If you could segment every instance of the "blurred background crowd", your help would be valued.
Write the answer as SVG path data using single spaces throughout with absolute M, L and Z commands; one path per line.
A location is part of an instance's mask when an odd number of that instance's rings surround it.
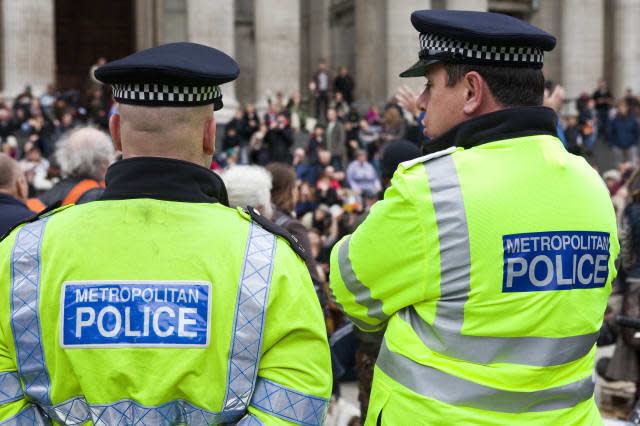
M 266 92 L 267 106 L 262 108 L 247 104 L 239 107 L 229 122 L 218 124 L 215 155 L 210 168 L 223 177 L 232 207 L 251 205 L 294 235 L 311 255 L 307 264 L 326 319 L 332 350 L 336 398 L 340 393 L 340 381 L 359 379 L 361 409 L 366 410 L 368 387 L 380 337 L 360 336 L 332 303 L 328 294 L 329 258 L 333 245 L 345 235 L 353 232 L 384 193 L 399 163 L 420 156 L 423 144 L 428 144 L 421 123 L 423 113 L 415 105 L 418 94 L 404 86 L 384 105 L 363 105 L 354 98 L 355 80 L 344 65 L 330 71 L 324 61 L 320 61 L 312 79 L 303 93 Z M 96 200 L 103 191 L 106 168 L 118 158 L 107 135 L 109 118 L 117 109 L 109 89 L 92 78 L 93 69 L 106 61 L 102 57 L 91 69 L 84 88 L 59 92 L 52 83 L 44 93 L 33 93 L 29 87 L 10 101 L 0 98 L 0 145 L 0 192 L 26 203 L 32 211 L 38 211 L 57 202 L 86 202 Z M 601 344 L 615 344 L 614 362 L 603 361 L 598 365 L 600 375 L 610 381 L 637 382 L 640 378 L 640 365 L 637 354 L 640 340 L 616 326 L 612 318 L 617 313 L 640 316 L 640 178 L 637 171 L 640 136 L 640 99 L 630 91 L 613 94 L 604 79 L 575 99 L 565 99 L 562 87 L 548 83 L 545 105 L 559 112 L 559 138 L 568 151 L 581 156 L 600 172 L 609 190 L 618 219 L 622 246 L 620 269 Z M 0 197 L 0 223 L 8 230 L 12 218 Z M 600 170 L 603 164 L 614 165 Z

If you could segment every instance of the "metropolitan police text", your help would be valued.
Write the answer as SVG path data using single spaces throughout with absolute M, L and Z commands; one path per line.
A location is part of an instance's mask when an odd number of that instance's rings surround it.
M 65 284 L 63 294 L 63 346 L 114 345 L 202 345 L 207 343 L 210 287 L 209 283 L 186 282 L 178 285 L 168 282 L 112 283 L 87 282 Z
M 198 290 L 191 289 L 166 288 L 162 289 L 154 288 L 112 288 L 105 288 L 75 289 L 76 297 L 76 302 L 107 302 L 111 303 L 134 302 L 138 299 L 147 303 L 151 302 L 164 303 L 168 302 L 175 303 L 187 302 L 188 303 L 198 303 Z M 118 334 L 122 326 L 122 317 L 119 310 L 111 306 L 105 306 L 99 312 L 97 318 L 97 326 L 100 334 L 107 338 Z M 126 307 L 124 313 L 125 336 L 149 336 L 151 308 L 146 306 L 143 310 L 143 330 L 131 330 L 130 307 Z M 186 316 L 196 314 L 196 309 L 180 307 L 178 311 L 178 335 L 182 337 L 196 337 L 195 332 L 185 330 L 185 326 L 194 325 L 197 321 Z M 171 335 L 176 330 L 172 325 L 162 330 L 159 324 L 162 314 L 174 317 L 174 311 L 167 307 L 162 307 L 154 311 L 153 318 L 153 330 L 157 336 L 163 337 Z M 76 326 L 76 337 L 81 338 L 82 328 L 93 324 L 96 318 L 94 309 L 90 307 L 80 307 L 78 311 Z M 104 318 L 107 313 L 114 315 L 115 319 L 112 330 L 108 331 L 104 326 Z
M 582 231 L 563 231 L 526 234 L 503 235 L 504 262 L 503 281 L 503 292 L 566 290 L 582 288 L 595 288 L 604 286 L 608 276 L 609 250 L 610 242 L 608 233 Z

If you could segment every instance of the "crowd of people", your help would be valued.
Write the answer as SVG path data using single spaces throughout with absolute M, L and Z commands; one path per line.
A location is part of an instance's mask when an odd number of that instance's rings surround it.
M 640 318 L 640 197 L 640 170 L 638 166 L 638 146 L 640 142 L 640 98 L 628 88 L 622 96 L 616 98 L 609 89 L 606 80 L 601 79 L 593 93 L 584 92 L 575 100 L 565 106 L 566 114 L 560 116 L 562 130 L 559 134 L 568 151 L 574 154 L 583 156 L 599 171 L 609 191 L 616 216 L 621 250 L 616 263 L 618 274 L 613 287 L 597 346 L 615 345 L 612 357 L 603 357 L 596 366 L 597 373 L 618 396 L 612 399 L 607 397 L 600 408 L 612 415 L 627 418 L 631 403 L 635 402 L 630 415 L 640 418 L 640 348 L 635 329 L 622 326 L 615 320 L 618 315 Z M 602 163 L 595 152 L 600 143 L 600 156 L 611 154 L 614 168 L 599 170 L 598 163 Z M 619 398 L 623 393 L 620 383 L 635 382 L 635 395 L 629 395 L 629 399 Z
M 108 128 L 108 120 L 114 106 L 109 89 L 93 79 L 89 79 L 84 92 L 77 89 L 58 91 L 54 84 L 49 84 L 43 94 L 35 94 L 29 86 L 9 103 L 0 97 L 0 136 L 1 152 L 18 161 L 20 168 L 27 179 L 30 198 L 43 195 L 58 183 L 72 175 L 80 175 L 100 181 L 104 179 L 104 173 L 113 155 L 113 148 L 105 147 L 104 143 L 98 146 L 91 139 L 84 144 L 80 142 L 73 143 L 65 149 L 65 142 L 74 129 L 88 127 L 105 132 Z M 98 149 L 97 158 L 92 154 Z
M 404 87 L 384 105 L 370 105 L 362 111 L 357 108 L 354 90 L 356 83 L 346 67 L 340 66 L 334 79 L 325 62 L 321 61 L 305 93 L 268 93 L 267 111 L 259 111 L 252 103 L 242 106 L 216 135 L 216 149 L 211 169 L 220 174 L 226 184 L 231 207 L 251 205 L 295 236 L 308 253 L 307 266 L 325 315 L 333 353 L 335 383 L 360 377 L 364 389 L 371 369 L 358 369 L 356 358 L 367 365 L 367 351 L 360 350 L 371 343 L 354 338 L 353 328 L 328 296 L 329 256 L 335 243 L 354 230 L 366 217 L 370 209 L 381 197 L 399 163 L 421 156 L 421 146 L 429 141 L 423 135 L 421 112 L 415 106 L 416 94 Z M 63 199 L 79 181 L 90 179 L 101 184 L 91 188 L 93 192 L 81 195 L 74 202 L 87 202 L 99 198 L 107 167 L 118 158 L 106 135 L 109 117 L 116 110 L 108 88 L 89 78 L 86 89 L 61 92 L 51 83 L 43 94 L 34 94 L 28 87 L 10 103 L 0 98 L 0 140 L 2 153 L 17 162 L 18 168 L 10 177 L 8 162 L 0 160 L 0 190 L 24 201 L 37 199 L 45 207 Z M 626 297 L 619 312 L 640 314 L 640 271 L 640 176 L 636 169 L 638 158 L 640 100 L 629 90 L 617 100 L 602 79 L 593 93 L 585 93 L 575 101 L 575 109 L 564 107 L 562 88 L 550 88 L 544 102 L 560 114 L 559 136 L 568 150 L 594 164 L 594 149 L 598 143 L 611 149 L 618 167 L 602 174 L 610 191 L 619 221 L 622 245 L 620 274 L 614 291 Z M 640 381 L 640 367 L 636 356 L 635 367 L 621 372 L 627 379 Z M 621 333 L 617 344 L 629 348 L 629 340 Z M 620 379 L 609 370 L 607 378 Z M 366 397 L 359 401 L 366 412 Z

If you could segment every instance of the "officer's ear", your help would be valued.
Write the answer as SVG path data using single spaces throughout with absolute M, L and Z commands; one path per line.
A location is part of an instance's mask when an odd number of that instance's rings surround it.
M 203 137 L 203 152 L 207 155 L 213 155 L 215 148 L 215 139 L 216 123 L 215 118 L 212 114 L 205 122 L 204 126 Z
M 122 152 L 122 148 L 120 128 L 120 117 L 119 113 L 113 113 L 109 121 L 109 130 L 115 147 L 117 151 Z
M 28 198 L 28 184 L 24 175 L 21 171 L 15 181 L 16 188 L 15 186 L 15 188 L 16 194 L 18 199 L 25 200 Z
M 464 103 L 463 110 L 466 115 L 470 116 L 474 116 L 479 114 L 487 97 L 485 81 L 479 73 L 475 71 L 471 71 L 465 75 L 463 79 L 464 91 Z

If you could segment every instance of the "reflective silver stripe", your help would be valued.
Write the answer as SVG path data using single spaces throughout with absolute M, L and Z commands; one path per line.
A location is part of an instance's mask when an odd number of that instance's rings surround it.
M 125 400 L 103 405 L 88 405 L 83 395 L 52 406 L 49 393 L 51 385 L 42 347 L 38 306 L 40 277 L 41 243 L 47 218 L 26 225 L 18 230 L 11 257 L 11 324 L 15 343 L 19 374 L 24 384 L 26 394 L 54 421 L 64 424 L 82 424 L 90 419 L 96 424 L 114 424 L 119 422 L 151 425 L 185 423 L 199 425 L 223 423 L 238 420 L 244 413 L 244 406 L 238 409 L 228 408 L 222 413 L 211 412 L 195 406 L 183 400 L 175 400 L 156 407 L 143 406 L 132 400 Z M 259 340 L 252 343 L 259 355 L 262 333 L 264 310 L 270 279 L 275 237 L 256 226 L 252 226 L 243 269 L 243 292 L 239 298 L 234 343 L 245 345 L 236 352 L 250 352 L 248 340 L 238 339 L 238 335 L 254 337 Z M 24 411 L 16 424 L 32 424 L 26 420 L 28 416 L 41 416 L 32 406 L 31 411 Z M 261 282 L 263 276 L 268 277 L 265 289 L 255 284 Z M 253 367 L 253 380 L 248 391 L 252 390 L 256 372 L 257 358 Z M 260 322 L 253 315 L 256 305 L 259 309 Z M 233 381 L 229 386 L 234 390 L 241 381 Z M 236 359 L 245 360 L 247 355 L 241 353 Z M 256 333 L 242 331 L 259 327 Z M 240 375 L 248 374 L 247 370 L 241 370 Z M 263 254 L 265 244 L 269 253 Z M 268 264 L 263 264 L 266 257 Z
M 481 385 L 446 373 L 434 368 L 417 363 L 410 359 L 390 351 L 384 340 L 381 348 L 376 365 L 388 376 L 405 387 L 417 393 L 450 405 L 467 407 L 491 411 L 514 413 L 548 411 L 572 407 L 590 398 L 593 394 L 595 383 L 592 376 L 563 386 L 531 392 L 523 392 L 507 391 Z
M 598 337 L 599 332 L 577 336 L 558 338 L 536 337 L 493 337 L 462 335 L 456 332 L 449 332 L 442 328 L 436 330 L 433 326 L 422 319 L 412 306 L 398 312 L 399 317 L 410 324 L 413 329 L 423 342 L 430 349 L 438 353 L 457 359 L 480 364 L 507 363 L 537 366 L 552 366 L 572 362 L 587 355 L 593 347 Z
M 515 337 L 507 338 L 461 335 L 464 318 L 464 307 L 470 291 L 470 246 L 465 207 L 455 164 L 452 155 L 446 155 L 432 160 L 425 163 L 438 230 L 440 245 L 441 275 L 441 297 L 436 304 L 436 315 L 432 325 L 422 320 L 412 307 L 400 311 L 399 316 L 410 324 L 421 339 L 432 350 L 450 357 L 475 363 L 488 364 L 498 362 L 538 366 L 561 365 L 584 357 L 593 347 L 597 339 L 598 333 L 560 338 L 528 337 Z
M 4 372 L 0 373 L 0 404 L 3 404 L 18 400 L 23 398 L 24 396 L 21 385 L 18 375 L 17 371 L 11 371 L 9 372 Z
M 330 297 L 333 302 L 339 310 L 347 315 L 348 318 L 361 329 L 364 330 L 373 331 L 380 327 L 379 325 L 371 325 L 351 316 L 347 314 L 343 307 L 337 300 L 333 291 L 333 289 L 329 286 Z
M 211 412 L 197 407 L 183 400 L 175 400 L 155 407 L 144 406 L 132 400 L 122 400 L 109 404 L 100 405 L 94 404 L 89 406 L 91 418 L 94 425 L 118 425 L 122 424 L 129 425 L 173 425 L 177 424 L 204 425 L 227 423 L 238 420 L 244 413 L 243 411 L 232 411 L 220 413 Z
M 265 313 L 271 279 L 274 254 L 276 245 L 276 237 L 253 222 L 250 226 L 243 265 L 242 273 L 239 285 L 234 318 L 234 323 L 228 368 L 227 387 L 222 411 L 235 410 L 245 410 L 248 404 L 252 394 L 258 369 L 264 326 Z
M 454 161 L 452 155 L 446 155 L 424 163 L 431 194 L 431 197 L 438 229 L 441 273 L 441 297 L 436 303 L 436 315 L 434 321 L 434 327 L 438 330 L 442 329 L 451 332 L 461 332 L 464 320 L 464 307 L 470 291 L 470 268 L 471 264 L 468 228 L 462 193 Z
M 372 297 L 370 289 L 362 284 L 362 283 L 357 277 L 353 269 L 349 255 L 349 244 L 352 236 L 350 234 L 340 245 L 338 252 L 338 262 L 341 277 L 346 287 L 355 297 L 355 302 L 367 308 L 367 315 L 380 321 L 385 321 L 390 317 L 382 311 L 382 301 L 376 298 Z
M 29 426 L 44 425 L 48 424 L 38 410 L 34 405 L 30 404 L 15 415 L 10 418 L 0 422 L 0 425 L 5 426 Z
M 237 426 L 261 426 L 265 424 L 258 418 L 252 414 L 249 413 L 241 419 L 237 424 Z
M 52 405 L 40 405 L 41 408 L 53 419 L 57 422 L 67 425 L 80 425 L 86 422 L 89 418 L 89 409 L 86 400 L 82 395 L 78 397 L 75 397 L 54 406 Z
M 49 218 L 48 217 L 28 224 L 18 230 L 11 255 L 11 323 L 15 346 L 19 374 L 24 386 L 24 394 L 28 396 L 54 420 L 59 423 L 78 424 L 86 421 L 88 411 L 85 404 L 76 402 L 77 398 L 54 407 L 51 403 L 50 396 L 51 385 L 41 340 L 41 332 L 39 314 L 39 298 L 41 251 L 42 240 L 46 224 Z
M 134 424 L 139 425 L 172 425 L 177 424 L 200 425 L 206 425 L 236 422 L 245 412 L 241 410 L 221 412 L 213 412 L 203 409 L 183 400 L 175 400 L 156 406 L 144 406 L 135 401 L 127 399 L 107 404 L 94 404 L 88 405 L 86 400 L 82 395 L 53 406 L 40 407 L 53 419 L 58 423 L 69 425 L 80 425 L 90 420 L 96 425 Z
M 50 379 L 46 365 L 41 339 L 41 333 L 39 315 L 39 295 L 41 248 L 42 238 L 48 218 L 27 224 L 18 230 L 11 255 L 11 325 L 13 333 L 19 374 L 24 386 L 24 393 L 37 403 L 44 405 L 50 405 Z
M 258 377 L 254 394 L 251 401 L 251 406 L 276 417 L 298 424 L 309 425 L 323 425 L 328 406 L 328 399 L 302 393 L 273 381 L 260 377 Z

